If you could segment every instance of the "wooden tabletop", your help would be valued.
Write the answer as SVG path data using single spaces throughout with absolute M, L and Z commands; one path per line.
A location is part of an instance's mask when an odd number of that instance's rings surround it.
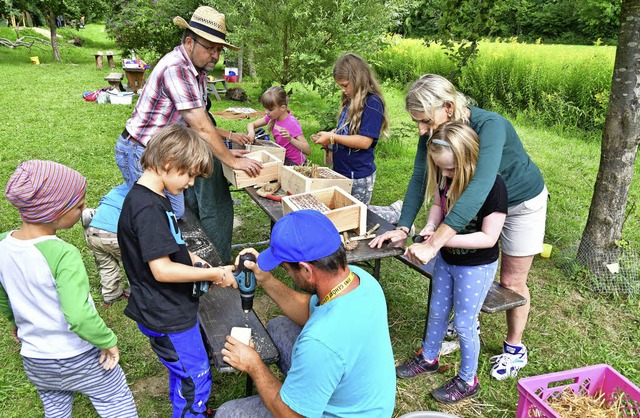
M 242 310 L 239 290 L 231 288 L 220 288 L 215 286 L 209 292 L 201 297 L 198 315 L 199 321 L 210 353 L 217 370 L 221 372 L 230 372 L 236 370 L 222 360 L 221 350 L 233 326 L 251 327 L 256 350 L 267 365 L 276 362 L 279 357 L 278 351 L 261 321 L 252 310 L 246 316 Z M 180 230 L 189 250 L 193 252 L 213 266 L 221 265 L 221 258 L 215 248 L 205 235 L 198 220 L 187 206 L 184 217 L 179 221 Z
M 369 248 L 369 244 L 373 238 L 370 239 L 360 240 L 357 248 L 347 252 L 347 261 L 351 263 L 374 260 L 379 260 L 383 258 L 399 255 L 405 253 L 403 248 L 383 246 L 381 249 L 373 249 Z M 244 190 L 269 217 L 273 224 L 283 216 L 283 210 L 282 203 L 259 196 L 256 189 L 252 187 L 247 187 Z M 378 234 L 394 229 L 394 226 L 370 210 L 367 210 L 367 231 L 377 224 L 381 225 L 375 233 Z M 350 231 L 350 237 L 356 234 Z

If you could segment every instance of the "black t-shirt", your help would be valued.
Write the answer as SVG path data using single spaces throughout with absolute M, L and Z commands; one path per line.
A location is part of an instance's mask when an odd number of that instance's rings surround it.
M 169 333 L 185 331 L 195 326 L 199 301 L 192 296 L 193 283 L 168 283 L 156 281 L 150 269 L 148 262 L 167 255 L 173 262 L 192 265 L 191 259 L 168 198 L 157 194 L 142 185 L 135 184 L 124 200 L 121 214 L 119 219 L 117 235 L 125 270 L 131 286 L 131 294 L 124 312 L 127 316 L 151 330 L 164 333 Z
M 497 176 L 493 186 L 484 203 L 476 215 L 458 234 L 467 234 L 481 231 L 484 218 L 495 212 L 507 213 L 508 203 L 508 199 L 506 187 L 501 177 Z M 440 250 L 443 258 L 448 264 L 457 265 L 474 266 L 488 264 L 497 260 L 499 255 L 499 245 L 497 241 L 494 246 L 490 248 L 480 249 L 465 249 L 444 247 Z

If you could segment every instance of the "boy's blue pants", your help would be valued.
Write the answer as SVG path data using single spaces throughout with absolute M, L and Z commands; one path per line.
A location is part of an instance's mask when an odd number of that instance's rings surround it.
M 203 417 L 206 410 L 212 384 L 209 359 L 203 342 L 198 322 L 194 327 L 186 331 L 166 334 L 152 331 L 138 323 L 139 330 L 149 338 L 153 351 L 157 354 L 159 359 L 169 370 L 169 396 L 173 406 L 172 418 L 180 418 Z

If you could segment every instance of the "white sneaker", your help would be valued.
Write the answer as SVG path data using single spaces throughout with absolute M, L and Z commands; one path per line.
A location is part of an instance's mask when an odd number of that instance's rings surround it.
M 93 208 L 86 208 L 82 211 L 81 218 L 81 222 L 84 229 L 85 229 L 89 227 L 94 215 L 97 209 Z
M 453 317 L 450 317 L 448 323 L 447 330 L 445 335 L 445 339 L 450 341 L 455 339 L 458 337 L 458 333 L 455 327 Z M 480 334 L 480 324 L 478 319 L 477 322 L 476 327 L 478 334 Z
M 505 342 L 503 344 L 503 352 L 502 354 L 491 357 L 490 360 L 493 365 L 491 371 L 491 376 L 498 380 L 503 380 L 516 377 L 520 369 L 524 368 L 528 361 L 528 356 L 526 347 L 524 345 L 514 346 Z

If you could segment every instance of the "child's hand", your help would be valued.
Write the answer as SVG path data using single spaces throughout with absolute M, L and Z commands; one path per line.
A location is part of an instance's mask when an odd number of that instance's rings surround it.
M 18 338 L 17 333 L 18 328 L 15 326 L 13 326 L 11 327 L 13 339 L 18 343 L 21 343 L 21 340 Z
M 315 134 L 311 135 L 311 139 L 314 143 L 318 145 L 325 146 L 329 145 L 332 132 L 331 132 L 322 131 Z
M 237 283 L 233 274 L 234 265 L 229 265 L 225 266 L 219 266 L 215 269 L 222 269 L 222 280 L 220 283 L 220 279 L 214 279 L 211 281 L 221 288 L 227 287 L 231 287 L 236 288 L 238 287 Z M 213 285 L 209 289 L 211 292 Z
M 292 139 L 292 138 L 288 130 L 284 128 L 279 128 L 279 132 L 281 136 L 285 139 L 290 142 Z
M 110 370 L 114 368 L 118 364 L 119 360 L 119 351 L 116 345 L 112 347 L 107 349 L 102 349 L 100 358 L 99 362 L 105 370 Z

